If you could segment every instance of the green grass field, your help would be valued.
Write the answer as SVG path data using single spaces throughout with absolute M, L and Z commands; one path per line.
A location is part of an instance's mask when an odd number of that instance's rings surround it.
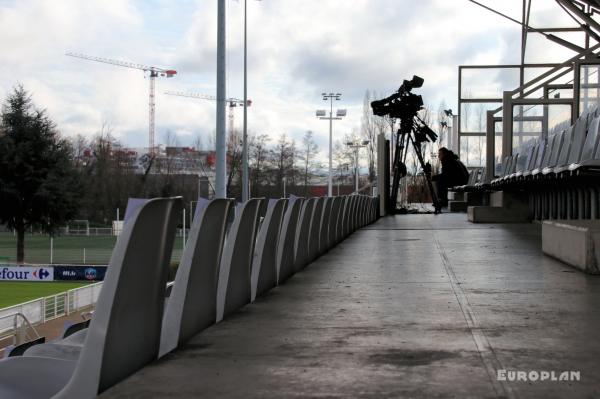
M 53 239 L 53 264 L 108 264 L 117 237 L 109 236 L 60 236 Z M 50 237 L 43 235 L 25 235 L 25 262 L 37 264 L 50 263 Z M 14 263 L 16 259 L 16 237 L 10 233 L 0 233 L 0 263 Z M 182 237 L 177 237 L 175 241 L 172 261 L 179 261 L 182 250 Z
M 0 281 L 0 309 L 42 297 L 53 295 L 62 292 L 88 284 L 84 282 L 32 282 L 10 281 Z

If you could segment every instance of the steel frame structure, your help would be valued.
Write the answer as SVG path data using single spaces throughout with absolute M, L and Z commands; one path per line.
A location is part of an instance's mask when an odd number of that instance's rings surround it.
M 458 103 L 459 114 L 456 122 L 458 141 L 453 143 L 453 147 L 460 155 L 462 138 L 475 137 L 486 137 L 486 161 L 484 166 L 490 171 L 495 170 L 496 158 L 495 140 L 497 135 L 496 125 L 502 122 L 502 158 L 511 155 L 513 150 L 513 122 L 533 121 L 541 122 L 541 130 L 538 134 L 543 135 L 548 134 L 548 108 L 553 105 L 569 105 L 571 109 L 571 124 L 579 116 L 581 100 L 586 105 L 587 91 L 581 99 L 581 68 L 588 65 L 597 65 L 600 69 L 600 61 L 595 56 L 600 47 L 600 24 L 592 18 L 600 13 L 600 3 L 595 0 L 556 0 L 557 4 L 580 26 L 576 27 L 556 27 L 534 28 L 529 25 L 532 0 L 522 0 L 522 14 L 520 22 L 474 0 L 468 0 L 479 6 L 521 25 L 521 51 L 519 64 L 483 65 L 459 65 L 458 70 Z M 484 70 L 487 69 L 519 69 L 519 86 L 511 90 L 503 90 L 502 97 L 486 98 L 464 98 L 463 93 L 463 71 L 468 70 Z M 575 56 L 561 63 L 525 63 L 528 34 L 533 32 L 544 35 L 546 38 L 577 52 Z M 500 103 L 498 108 L 486 111 L 486 132 L 463 130 L 461 116 L 464 103 Z M 585 45 L 581 47 L 553 34 L 563 32 L 584 32 Z M 543 115 L 539 117 L 523 117 L 523 106 L 543 105 Z M 525 82 L 525 72 L 536 68 L 548 68 L 550 69 L 529 80 Z M 550 98 L 551 91 L 572 89 L 572 96 L 561 98 Z M 596 99 L 600 98 L 600 84 L 586 83 L 584 89 L 597 89 Z M 572 73 L 573 79 L 566 83 L 558 80 Z M 486 173 L 488 181 L 494 178 L 494 173 Z M 515 106 L 520 107 L 517 116 L 514 111 Z M 591 46 L 590 39 L 599 43 Z M 520 135 L 524 133 L 522 128 L 519 128 Z M 540 98 L 539 91 L 544 92 Z

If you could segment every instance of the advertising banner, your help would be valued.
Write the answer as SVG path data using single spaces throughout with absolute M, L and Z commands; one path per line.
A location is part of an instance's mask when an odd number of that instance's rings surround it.
M 107 266 L 86 266 L 84 265 L 80 266 L 54 265 L 54 280 L 81 281 L 103 281 L 106 273 Z
M 38 266 L 0 266 L 0 281 L 54 281 L 54 267 Z

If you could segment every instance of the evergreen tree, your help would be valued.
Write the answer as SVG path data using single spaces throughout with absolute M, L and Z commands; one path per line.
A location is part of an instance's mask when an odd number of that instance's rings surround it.
M 59 137 L 54 124 L 44 111 L 35 108 L 29 95 L 22 86 L 17 86 L 7 99 L 0 114 L 0 222 L 15 230 L 17 235 L 17 263 L 23 263 L 25 259 L 25 230 L 32 228 L 51 234 L 75 216 L 78 209 L 79 199 L 82 193 L 80 180 L 70 158 L 71 147 L 68 141 Z

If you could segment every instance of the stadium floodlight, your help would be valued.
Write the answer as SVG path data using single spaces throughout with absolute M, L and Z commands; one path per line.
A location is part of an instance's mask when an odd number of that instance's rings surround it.
M 316 116 L 321 119 L 329 120 L 329 162 L 328 185 L 328 196 L 333 196 L 333 181 L 332 158 L 332 120 L 339 120 L 346 115 L 346 109 L 337 109 L 335 116 L 333 113 L 333 99 L 340 101 L 341 93 L 332 93 L 334 92 L 327 93 L 323 92 L 322 95 L 324 101 L 330 101 L 330 108 L 328 117 L 325 110 L 316 110 Z

